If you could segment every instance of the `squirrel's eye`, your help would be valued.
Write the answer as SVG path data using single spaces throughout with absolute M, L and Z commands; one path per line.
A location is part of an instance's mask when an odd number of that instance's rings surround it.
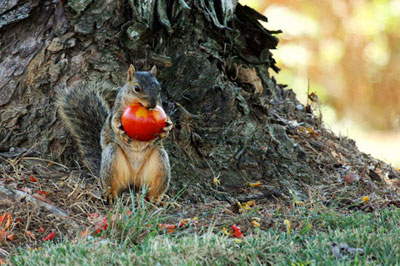
M 134 89 L 136 93 L 137 91 L 137 93 L 141 92 L 141 90 L 139 86 L 137 85 L 135 85 Z

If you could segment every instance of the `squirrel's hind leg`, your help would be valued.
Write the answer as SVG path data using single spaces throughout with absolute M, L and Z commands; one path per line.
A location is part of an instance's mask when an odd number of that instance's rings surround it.
M 127 188 L 130 184 L 131 168 L 129 163 L 124 155 L 122 150 L 116 143 L 110 143 L 104 147 L 103 147 L 101 164 L 100 175 L 102 185 L 103 189 L 103 198 L 108 201 L 112 202 L 114 198 L 118 196 L 120 192 Z
M 141 178 L 139 183 L 146 185 L 147 189 L 146 197 L 150 200 L 152 200 L 156 202 L 161 199 L 161 198 L 168 188 L 169 184 L 170 176 L 170 168 L 169 159 L 167 153 L 162 147 L 158 147 L 153 149 L 148 158 L 140 170 L 137 178 Z

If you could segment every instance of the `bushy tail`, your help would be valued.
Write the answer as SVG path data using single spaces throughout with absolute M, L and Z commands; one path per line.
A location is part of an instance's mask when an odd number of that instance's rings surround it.
M 56 103 L 57 103 L 59 114 L 72 135 L 77 145 L 81 156 L 84 163 L 94 175 L 99 175 L 100 169 L 102 148 L 101 150 L 100 138 L 102 127 L 109 113 L 110 109 L 103 97 L 99 93 L 99 86 L 104 85 L 99 83 L 87 83 L 77 87 L 69 87 L 59 90 Z

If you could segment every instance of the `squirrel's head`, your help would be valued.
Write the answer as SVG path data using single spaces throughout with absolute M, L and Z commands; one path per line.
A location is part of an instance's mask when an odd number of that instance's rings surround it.
M 144 106 L 147 108 L 155 108 L 158 103 L 159 105 L 159 100 L 161 89 L 160 85 L 155 77 L 157 73 L 157 69 L 155 65 L 150 71 L 135 71 L 134 65 L 130 65 L 127 75 L 127 81 L 126 86 L 129 93 L 131 95 Z

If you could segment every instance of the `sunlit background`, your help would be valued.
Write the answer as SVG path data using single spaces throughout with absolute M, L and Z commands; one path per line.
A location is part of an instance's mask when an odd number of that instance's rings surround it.
M 355 140 L 359 149 L 400 168 L 400 0 L 270 0 L 239 0 L 241 4 L 250 6 L 267 16 L 269 22 L 263 25 L 270 30 L 282 29 L 283 33 L 278 36 L 280 40 L 277 50 L 272 52 L 281 70 L 279 74 L 273 74 L 279 83 L 286 84 L 295 91 L 299 100 L 306 103 L 308 83 L 311 92 L 316 92 L 322 104 L 321 109 L 326 126 L 338 134 L 349 137 Z

